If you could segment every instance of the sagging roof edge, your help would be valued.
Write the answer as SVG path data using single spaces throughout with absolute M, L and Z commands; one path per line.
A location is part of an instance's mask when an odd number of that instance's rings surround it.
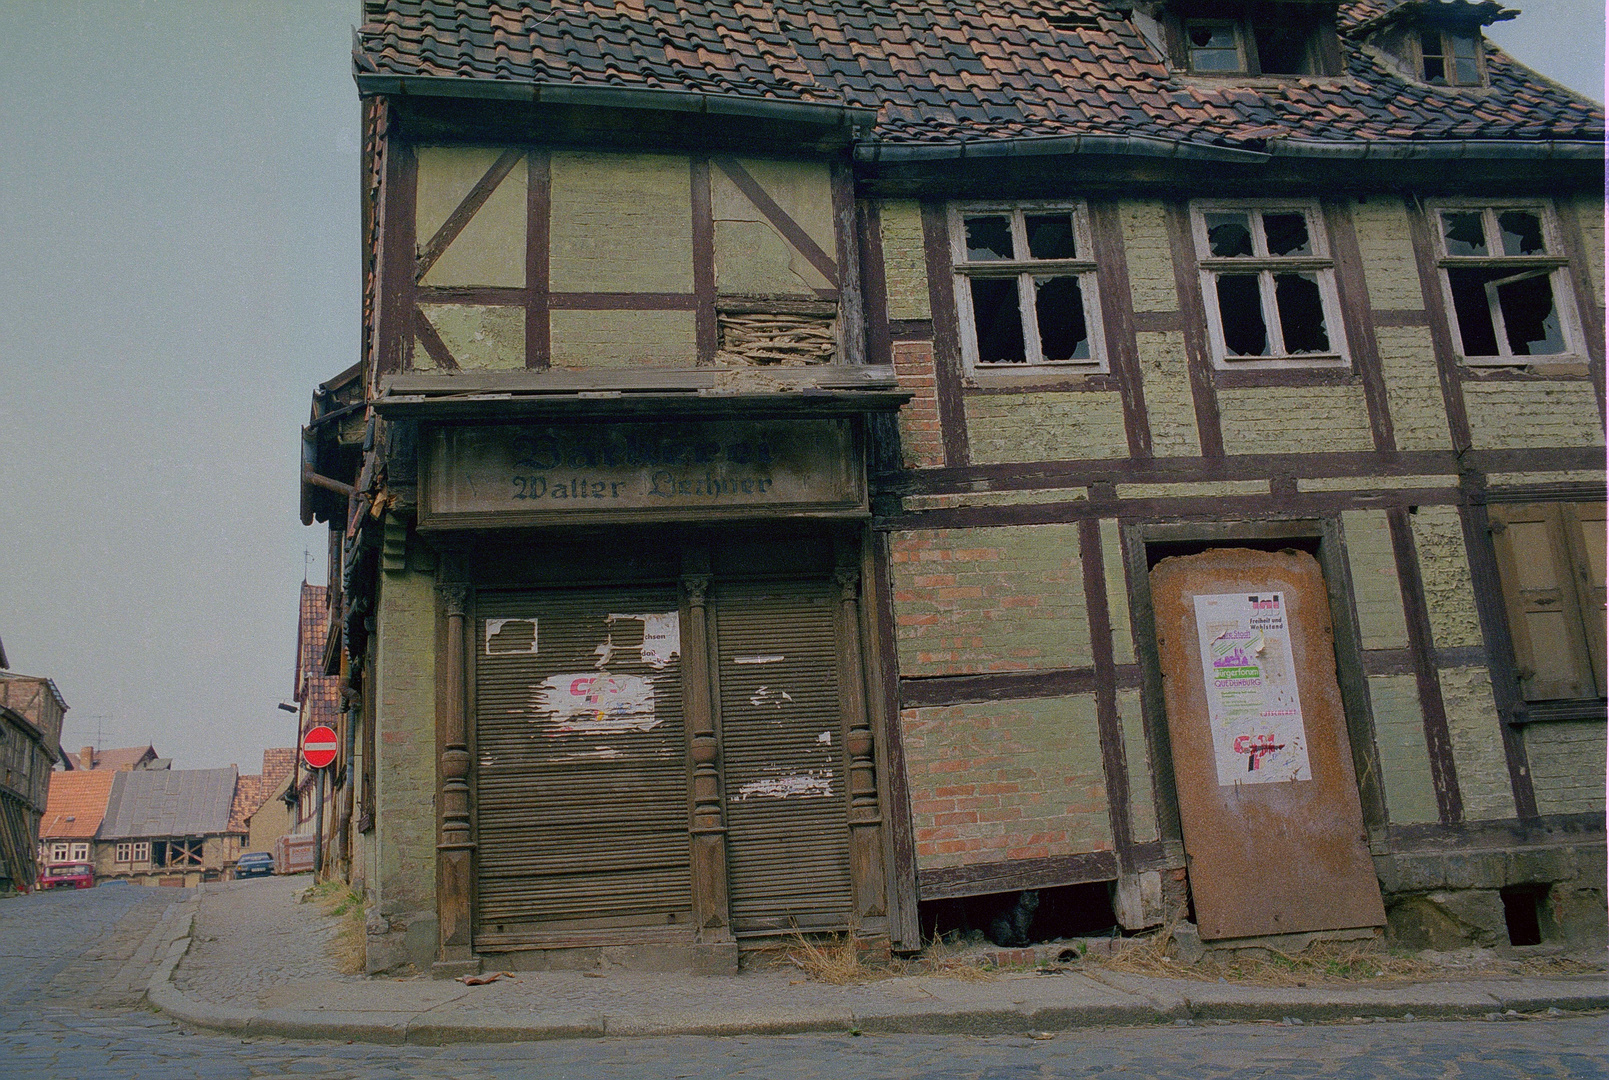
M 1275 157 L 1362 160 L 1603 160 L 1603 143 L 1585 140 L 1317 140 L 1293 138 L 1268 139 L 1263 150 L 1173 140 L 1147 135 L 1083 135 L 992 139 L 945 143 L 915 144 L 857 141 L 853 157 L 866 164 L 1077 155 L 1130 156 L 1246 164 L 1263 164 Z M 354 72 L 360 93 L 409 97 L 449 97 L 682 112 L 788 121 L 820 127 L 863 128 L 873 125 L 878 111 L 853 106 L 769 100 L 668 90 L 580 86 L 434 76 L 402 76 Z
M 646 88 L 622 88 L 433 76 L 402 76 L 354 71 L 354 78 L 361 93 L 402 97 L 452 97 L 525 102 L 555 105 L 570 105 L 681 112 L 726 116 L 741 116 L 838 128 L 868 127 L 876 121 L 877 110 L 845 105 L 830 105 Z

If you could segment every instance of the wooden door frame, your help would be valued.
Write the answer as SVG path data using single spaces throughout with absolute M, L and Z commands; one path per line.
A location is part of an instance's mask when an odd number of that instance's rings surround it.
M 1291 539 L 1318 540 L 1317 558 L 1325 582 L 1333 628 L 1336 671 L 1365 828 L 1371 841 L 1385 838 L 1388 819 L 1367 678 L 1341 519 L 1335 516 L 1226 521 L 1122 522 L 1121 531 L 1140 670 L 1145 737 L 1151 763 L 1159 832 L 1163 841 L 1184 842 L 1165 707 L 1148 558 L 1148 545 L 1163 543 L 1194 543 L 1209 547 L 1235 547 L 1238 543 Z

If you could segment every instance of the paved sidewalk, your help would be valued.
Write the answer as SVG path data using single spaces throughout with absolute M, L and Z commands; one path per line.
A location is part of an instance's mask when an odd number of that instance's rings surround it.
M 725 978 L 621 972 L 530 972 L 477 987 L 422 977 L 398 980 L 341 975 L 327 950 L 338 924 L 315 905 L 297 903 L 308 876 L 206 885 L 170 910 L 153 946 L 163 958 L 149 984 L 149 1002 L 168 1015 L 195 1026 L 241 1034 L 415 1044 L 553 1039 L 604 1036 L 766 1034 L 816 1032 L 1019 1034 L 1095 1026 L 1239 1021 L 1352 1022 L 1410 1018 L 1485 1017 L 1609 1008 L 1609 978 L 1602 974 L 1554 979 L 1492 978 L 1463 981 L 1336 987 L 1264 987 L 1116 974 L 1095 968 L 1051 974 L 1001 973 L 986 981 L 932 975 L 907 976 L 840 988 L 809 981 L 798 972 L 773 968 Z

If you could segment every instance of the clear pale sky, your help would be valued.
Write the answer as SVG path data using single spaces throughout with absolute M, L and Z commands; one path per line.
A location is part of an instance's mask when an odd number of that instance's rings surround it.
M 255 773 L 264 747 L 291 744 L 295 721 L 274 706 L 291 698 L 297 591 L 308 550 L 311 581 L 323 581 L 324 530 L 298 524 L 298 435 L 314 385 L 356 362 L 359 325 L 358 104 L 349 69 L 350 27 L 359 19 L 359 0 L 179 3 L 175 0 L 0 0 L 0 430 L 0 636 L 15 671 L 54 677 L 70 707 L 63 745 L 153 745 L 182 769 L 236 764 Z M 1520 0 L 1527 14 L 1489 33 L 1519 59 L 1602 101 L 1603 6 L 1593 0 Z

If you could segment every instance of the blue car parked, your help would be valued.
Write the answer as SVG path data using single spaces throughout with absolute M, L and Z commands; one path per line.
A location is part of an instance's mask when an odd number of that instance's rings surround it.
M 262 875 L 271 875 L 275 872 L 274 857 L 271 852 L 248 852 L 241 855 L 235 867 L 234 877 L 238 879 Z

